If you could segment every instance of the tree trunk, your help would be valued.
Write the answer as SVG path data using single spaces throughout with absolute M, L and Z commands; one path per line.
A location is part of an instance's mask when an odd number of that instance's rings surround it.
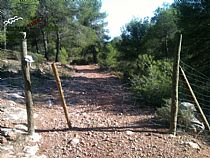
M 58 62 L 59 60 L 60 46 L 60 35 L 58 30 L 56 33 L 56 55 L 55 62 Z
M 91 51 L 92 49 L 93 59 L 93 63 L 96 64 L 97 62 L 97 52 L 95 46 L 93 44 Z
M 49 61 L 49 57 L 48 44 L 47 36 L 45 32 L 43 31 L 42 30 L 43 38 L 44 43 L 43 41 L 44 45 L 45 57 L 47 61 Z

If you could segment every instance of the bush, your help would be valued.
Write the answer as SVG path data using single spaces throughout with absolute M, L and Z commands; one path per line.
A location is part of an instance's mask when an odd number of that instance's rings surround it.
M 65 48 L 62 47 L 61 49 L 60 56 L 60 62 L 63 64 L 67 64 L 68 62 L 68 53 Z
M 191 108 L 183 109 L 179 108 L 178 115 L 178 119 L 177 121 L 178 125 L 187 129 L 189 129 L 191 122 L 192 119 L 194 115 L 194 114 Z M 165 101 L 164 99 L 165 105 L 162 107 L 157 109 L 156 114 L 159 118 L 162 121 L 167 125 L 171 124 L 170 123 L 171 117 L 171 99 L 166 99 Z
M 118 50 L 113 46 L 111 45 L 113 44 L 109 44 L 106 46 L 106 50 L 103 51 L 105 52 L 101 52 L 98 54 L 99 64 L 102 67 L 106 67 L 112 69 L 116 69 L 118 65 L 117 57 L 118 55 Z
M 165 99 L 164 102 L 165 102 L 164 106 L 160 107 L 162 108 L 157 108 L 156 113 L 156 115 L 161 119 L 159 120 L 163 122 L 167 125 L 170 125 L 171 115 L 171 99 Z
M 132 89 L 134 94 L 140 101 L 144 101 L 147 105 L 157 106 L 161 106 L 163 103 L 163 99 L 165 99 L 170 98 L 171 92 L 171 84 L 172 68 L 172 64 L 170 61 L 164 60 L 154 60 L 152 56 L 148 55 L 140 55 L 137 61 L 137 65 L 138 69 L 137 70 L 132 77 L 131 80 Z
M 5 41 L 5 39 L 6 39 L 3 31 L 0 31 L 0 43 Z

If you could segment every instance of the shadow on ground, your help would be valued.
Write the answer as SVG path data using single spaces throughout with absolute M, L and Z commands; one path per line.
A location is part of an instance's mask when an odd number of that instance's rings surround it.
M 61 76 L 62 85 L 67 105 L 72 106 L 82 105 L 95 106 L 96 110 L 104 109 L 109 110 L 115 112 L 123 112 L 128 111 L 128 104 L 132 105 L 133 103 L 131 95 L 128 89 L 119 79 L 115 77 L 99 78 L 88 78 L 83 76 L 75 77 L 71 77 Z M 42 105 L 47 104 L 50 99 L 54 105 L 60 105 L 60 99 L 56 84 L 53 75 L 47 74 L 43 74 L 34 70 L 31 74 L 32 86 L 32 90 L 34 105 Z M 5 75 L 1 73 L 0 78 L 1 78 L 0 83 L 2 90 L 3 88 L 10 93 L 16 93 L 24 95 L 24 84 L 22 78 L 22 73 L 5 72 Z M 99 71 L 98 69 L 94 70 L 76 70 L 82 73 L 95 73 Z M 17 102 L 19 100 L 13 100 Z

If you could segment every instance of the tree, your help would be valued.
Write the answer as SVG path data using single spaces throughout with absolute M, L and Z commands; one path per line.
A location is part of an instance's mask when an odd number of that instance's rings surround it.
M 0 8 L 3 8 L 5 14 L 1 20 L 3 24 L 3 19 L 17 15 L 23 17 L 23 20 L 15 24 L 11 31 L 8 31 L 7 35 L 9 43 L 10 49 L 14 48 L 20 43 L 16 40 L 16 33 L 23 31 L 27 31 L 28 47 L 30 51 L 43 54 L 47 60 L 52 60 L 59 61 L 61 48 L 65 48 L 65 49 L 68 54 L 67 56 L 73 58 L 74 56 L 78 56 L 82 55 L 82 51 L 85 54 L 92 54 L 94 63 L 97 61 L 97 54 L 101 49 L 106 36 L 106 31 L 103 27 L 107 24 L 103 21 L 107 14 L 100 12 L 101 6 L 101 0 L 49 0 L 29 1 L 9 0 L 5 0 L 4 3 L 0 4 Z M 35 25 L 27 25 L 37 19 L 41 19 L 41 22 Z M 4 40 L 4 36 L 0 35 L 2 40 Z
M 126 26 L 122 28 L 121 41 L 119 47 L 120 52 L 121 50 L 120 58 L 123 60 L 128 60 L 132 61 L 136 59 L 137 58 L 139 54 L 144 53 L 144 38 L 145 38 L 150 27 L 149 21 L 146 17 L 144 20 L 135 18 L 136 19 L 131 20 L 131 22 L 126 25 Z
M 104 28 L 106 24 L 104 21 L 105 16 L 106 18 L 106 13 L 101 13 L 100 11 L 102 3 L 101 0 L 90 0 L 82 1 L 84 0 L 79 0 L 79 5 L 78 10 L 80 11 L 76 18 L 77 18 L 79 23 L 81 24 L 80 31 L 80 36 L 78 39 L 79 42 L 82 42 L 81 48 L 82 46 L 83 51 L 82 51 L 84 56 L 89 53 L 92 53 L 93 58 L 93 62 L 96 63 L 97 61 L 97 54 L 99 49 L 100 49 L 104 39 L 108 36 L 104 35 L 106 34 L 106 30 Z
M 210 2 L 207 0 L 196 0 L 192 1 L 188 0 L 175 0 L 175 2 L 174 6 L 178 11 L 178 15 L 179 19 L 177 24 L 183 35 L 184 40 L 183 41 L 183 55 L 182 60 L 184 60 L 194 67 L 198 68 L 205 74 L 209 74 L 208 67 L 210 63 L 210 54 L 209 56 L 210 47 L 209 42 L 210 44 L 210 34 L 209 30 L 210 26 L 210 11 L 209 13 L 210 7 Z
M 178 29 L 177 28 L 176 22 L 177 18 L 177 10 L 170 6 L 165 4 L 163 7 L 159 8 L 155 11 L 155 15 L 151 20 L 151 27 L 149 32 L 148 30 L 148 34 L 146 40 L 147 41 L 145 45 L 146 48 L 148 53 L 153 55 L 158 59 L 172 57 L 172 56 L 174 49 L 174 36 Z

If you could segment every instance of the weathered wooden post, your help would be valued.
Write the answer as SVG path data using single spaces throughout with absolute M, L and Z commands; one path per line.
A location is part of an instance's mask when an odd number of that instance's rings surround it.
M 175 56 L 173 67 L 173 71 L 172 88 L 172 97 L 171 112 L 171 116 L 170 129 L 170 133 L 174 135 L 176 135 L 177 125 L 178 108 L 178 91 L 179 75 L 179 70 L 180 60 L 180 56 L 182 41 L 182 33 L 180 36 L 178 52 L 177 53 Z
M 200 105 L 195 95 L 195 93 L 194 93 L 192 88 L 190 84 L 184 71 L 180 65 L 180 69 L 185 81 L 190 92 L 197 107 L 196 108 L 200 113 L 202 117 L 202 119 L 206 127 L 209 131 L 210 133 L 210 126 L 206 117 L 205 116 L 205 115 L 201 107 L 200 106 Z
M 73 127 L 72 126 L 72 125 L 69 119 L 68 114 L 67 107 L 64 96 L 61 83 L 57 69 L 55 63 L 52 63 L 52 66 L 51 64 L 53 72 L 56 80 L 56 82 L 59 92 L 61 98 L 62 106 L 64 110 L 64 112 L 67 122 L 69 128 Z
M 27 114 L 28 132 L 29 135 L 31 135 L 35 132 L 34 127 L 33 109 L 32 107 L 33 105 L 31 89 L 30 69 L 29 63 L 26 61 L 27 51 L 27 45 L 26 32 L 21 32 L 22 36 L 22 43 L 21 60 L 21 64 L 23 76 L 25 89 L 25 98 Z

